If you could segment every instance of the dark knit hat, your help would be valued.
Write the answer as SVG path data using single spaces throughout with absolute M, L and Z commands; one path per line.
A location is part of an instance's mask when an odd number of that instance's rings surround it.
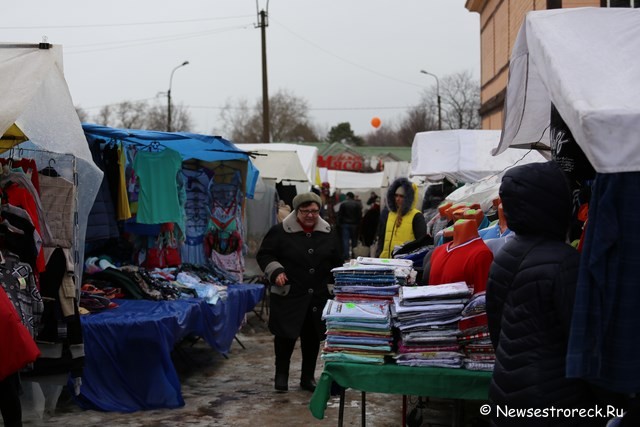
M 319 209 L 322 205 L 321 197 L 311 191 L 306 193 L 302 193 L 295 196 L 293 200 L 293 206 L 294 210 L 297 210 L 299 206 L 303 205 L 307 203 L 313 202 L 317 204 Z

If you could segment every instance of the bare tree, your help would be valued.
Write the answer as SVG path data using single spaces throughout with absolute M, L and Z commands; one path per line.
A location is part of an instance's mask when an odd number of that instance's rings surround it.
M 89 116 L 87 112 L 82 108 L 78 106 L 75 106 L 75 109 L 77 114 L 80 121 L 81 122 L 86 122 L 89 120 Z
M 307 101 L 281 89 L 269 99 L 271 140 L 276 141 L 289 142 L 318 141 L 318 137 L 309 121 L 308 115 L 309 109 Z M 227 102 L 220 115 L 225 130 L 230 136 L 233 141 L 240 143 L 257 143 L 262 142 L 262 102 L 260 98 L 251 109 L 246 100 L 240 100 L 235 103 Z
M 149 130 L 166 131 L 167 127 L 167 121 L 168 113 L 166 105 L 157 104 L 147 107 L 145 128 Z M 174 105 L 172 103 L 172 120 L 171 129 L 176 132 L 189 132 L 193 127 L 191 117 L 188 112 L 188 111 L 182 104 Z
M 117 104 L 107 105 L 102 107 L 98 113 L 93 119 L 96 123 L 106 126 L 129 129 L 140 129 L 164 131 L 167 129 L 167 111 L 166 106 L 160 104 L 150 105 L 145 101 L 125 101 Z M 183 131 L 188 132 L 192 127 L 192 119 L 188 111 L 182 104 L 173 107 L 172 114 L 172 128 L 176 131 Z
M 446 76 L 441 79 L 440 90 L 442 114 L 442 121 L 443 129 L 476 129 L 480 127 L 480 117 L 479 113 L 480 103 L 480 86 L 478 81 L 473 80 L 471 72 L 465 71 Z M 434 87 L 426 90 L 423 97 L 424 103 L 430 112 L 437 114 L 437 94 Z
M 364 145 L 369 146 L 396 146 L 400 145 L 398 139 L 398 135 L 392 123 L 389 123 L 384 126 L 379 127 L 378 129 L 365 135 L 364 139 L 365 141 Z

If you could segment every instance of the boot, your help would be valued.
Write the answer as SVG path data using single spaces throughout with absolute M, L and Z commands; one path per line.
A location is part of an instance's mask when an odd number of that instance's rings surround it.
M 276 372 L 275 381 L 275 390 L 278 391 L 283 392 L 288 390 L 288 373 L 280 372 Z
M 275 386 L 275 390 L 282 392 L 287 391 L 288 389 L 289 365 L 290 360 L 283 360 L 280 358 L 276 358 L 276 363 Z
M 315 372 L 315 359 L 313 359 L 313 363 L 310 363 L 303 358 L 301 373 L 300 388 L 307 391 L 314 392 L 316 387 L 316 382 L 314 378 Z

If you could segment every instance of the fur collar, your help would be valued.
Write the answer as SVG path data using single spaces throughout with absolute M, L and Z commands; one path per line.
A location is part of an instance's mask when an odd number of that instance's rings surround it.
M 297 221 L 297 212 L 294 210 L 284 219 L 282 223 L 284 230 L 288 233 L 303 232 L 303 228 Z M 320 217 L 319 216 L 318 219 L 313 230 L 314 231 L 328 233 L 332 230 L 330 224 Z

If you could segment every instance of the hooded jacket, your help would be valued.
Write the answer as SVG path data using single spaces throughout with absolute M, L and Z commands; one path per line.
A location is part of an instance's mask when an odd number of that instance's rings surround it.
M 398 178 L 392 183 L 387 192 L 386 197 L 386 205 L 381 213 L 378 232 L 378 246 L 376 252 L 376 257 L 391 258 L 394 247 L 420 238 L 426 235 L 426 224 L 423 214 L 416 208 L 417 200 L 417 186 L 409 181 L 407 178 Z M 405 191 L 403 202 L 401 206 L 397 206 L 395 200 L 395 192 L 399 187 L 403 187 Z
M 489 331 L 496 354 L 496 361 L 489 393 L 491 403 L 512 408 L 582 408 L 594 405 L 589 388 L 579 380 L 567 379 L 565 373 L 565 361 L 578 271 L 579 253 L 565 242 L 571 216 L 571 192 L 563 171 L 555 162 L 529 164 L 513 168 L 505 173 L 499 190 L 508 226 L 515 234 L 496 255 L 490 271 L 486 294 L 486 302 Z M 521 425 L 587 425 L 594 420 L 578 417 L 540 418 L 523 419 Z M 492 425 L 513 425 L 514 419 L 493 416 Z

